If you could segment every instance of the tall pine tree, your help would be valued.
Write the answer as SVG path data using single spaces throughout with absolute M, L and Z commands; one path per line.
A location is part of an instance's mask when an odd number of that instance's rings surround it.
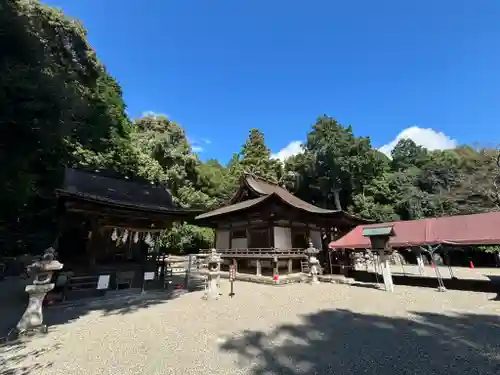
M 260 177 L 262 177 L 277 183 L 279 182 L 282 176 L 282 166 L 279 160 L 273 159 L 271 157 L 271 151 L 265 144 L 264 134 L 259 130 L 254 128 L 249 131 L 249 136 L 242 148 L 239 154 L 239 160 L 233 168 L 234 172 L 240 174 L 244 172 L 252 173 Z

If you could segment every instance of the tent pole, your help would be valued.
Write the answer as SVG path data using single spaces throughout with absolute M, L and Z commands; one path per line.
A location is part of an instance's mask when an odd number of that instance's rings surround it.
M 452 279 L 456 279 L 456 278 L 453 272 L 450 259 L 448 252 L 449 251 L 445 251 L 446 258 L 447 264 L 448 262 L 448 267 L 450 275 Z
M 406 276 L 405 268 L 404 267 L 403 260 L 405 259 L 403 255 L 402 257 L 402 254 L 398 252 L 399 256 L 400 254 L 399 261 L 401 262 L 401 266 L 403 274 L 403 276 Z
M 438 282 L 438 291 L 444 292 L 446 289 L 440 272 L 437 265 L 435 264 L 433 255 L 441 246 L 440 244 L 433 248 L 431 245 L 427 245 L 427 248 L 421 247 L 420 248 L 426 251 L 430 254 L 431 260 L 431 262 L 434 267 L 434 268 Z

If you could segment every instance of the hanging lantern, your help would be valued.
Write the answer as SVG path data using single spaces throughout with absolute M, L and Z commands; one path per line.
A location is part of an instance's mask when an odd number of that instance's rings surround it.
M 121 241 L 125 244 L 127 242 L 128 236 L 129 235 L 128 230 L 125 230 L 122 237 Z
M 115 227 L 112 233 L 111 238 L 114 241 L 116 241 L 118 237 L 117 230 Z
M 134 243 L 137 243 L 139 240 L 139 233 L 137 232 L 135 232 L 133 239 Z

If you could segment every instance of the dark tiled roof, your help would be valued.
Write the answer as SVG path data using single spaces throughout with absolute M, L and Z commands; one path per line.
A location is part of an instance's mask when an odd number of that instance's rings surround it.
M 337 210 L 331 210 L 325 209 L 318 207 L 306 202 L 295 196 L 282 187 L 255 176 L 247 175 L 245 177 L 245 181 L 248 186 L 259 195 L 267 195 L 276 194 L 283 200 L 289 204 L 299 209 L 310 212 L 310 213 L 327 214 L 337 213 L 341 211 Z
M 166 188 L 157 185 L 140 183 L 124 179 L 109 177 L 98 172 L 92 172 L 69 168 L 67 168 L 65 172 L 64 182 L 61 188 L 56 191 L 59 196 L 70 196 L 80 199 L 125 207 L 158 212 L 187 212 L 190 211 L 175 207 L 171 194 Z
M 266 200 L 270 196 L 262 196 L 262 197 L 251 199 L 217 209 L 200 215 L 195 218 L 198 219 L 203 219 L 233 212 L 241 210 L 252 207 Z
M 318 207 L 306 202 L 295 196 L 282 187 L 276 184 L 258 177 L 246 173 L 242 178 L 240 189 L 248 188 L 257 195 L 261 197 L 252 199 L 226 206 L 210 212 L 205 213 L 196 217 L 197 220 L 211 218 L 221 215 L 247 209 L 261 203 L 271 196 L 275 196 L 280 198 L 280 200 L 296 208 L 313 214 L 317 214 L 329 216 L 343 216 L 354 220 L 358 222 L 367 222 L 367 221 L 356 218 L 343 211 L 337 210 L 329 210 Z M 239 196 L 236 193 L 235 197 Z

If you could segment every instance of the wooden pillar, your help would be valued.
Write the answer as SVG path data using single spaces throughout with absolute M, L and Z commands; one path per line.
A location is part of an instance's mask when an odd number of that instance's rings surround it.
M 96 261 L 93 246 L 92 246 L 94 241 L 91 240 L 93 240 L 94 232 L 91 230 L 89 230 L 88 233 L 86 251 L 88 258 L 88 266 L 92 269 L 94 269 L 96 265 Z
M 92 218 L 91 217 L 89 225 L 87 229 L 87 237 L 86 250 L 86 254 L 88 258 L 88 265 L 90 269 L 94 269 L 96 265 L 96 261 L 94 245 L 96 245 L 95 237 L 98 233 L 97 228 L 97 222 Z
M 256 275 L 258 276 L 262 276 L 262 268 L 260 259 L 257 259 L 256 262 Z
M 268 228 L 269 244 L 271 248 L 273 248 L 275 247 L 274 228 L 274 221 L 270 220 L 268 222 Z
M 288 259 L 288 274 L 292 274 L 293 270 L 293 261 L 292 259 Z

